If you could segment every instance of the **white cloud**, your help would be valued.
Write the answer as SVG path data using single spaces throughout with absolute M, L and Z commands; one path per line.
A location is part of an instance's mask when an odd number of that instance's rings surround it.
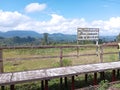
M 68 19 L 62 16 L 63 15 L 51 14 L 51 19 L 47 21 L 36 21 L 29 17 L 18 12 L 12 12 L 2 11 L 1 9 L 0 14 L 0 31 L 18 30 L 33 30 L 40 33 L 48 32 L 49 33 L 59 33 L 72 34 L 76 34 L 77 32 L 77 28 L 80 27 L 85 27 L 100 28 L 100 35 L 118 35 L 119 32 L 120 34 L 120 17 L 112 17 L 108 20 L 104 21 L 105 20 L 95 20 L 91 22 L 87 22 L 84 18 L 76 19 Z
M 54 14 L 52 14 L 51 17 L 52 17 L 49 23 L 52 24 L 57 24 L 61 22 L 64 22 L 65 20 L 66 19 L 62 16 Z
M 41 33 L 45 32 L 52 33 L 65 33 L 72 34 L 76 34 L 77 27 L 82 26 L 80 27 L 85 27 L 87 24 L 83 18 L 81 19 L 66 19 L 62 16 L 56 14 L 52 14 L 51 17 L 52 18 L 48 21 L 41 21 L 43 22 L 37 21 L 32 21 L 25 24 L 23 24 L 18 27 L 15 28 L 18 29 L 23 29 L 23 27 L 30 30 L 36 30 L 36 31 Z
M 31 19 L 30 18 L 26 16 L 21 14 L 22 13 L 16 12 L 18 11 L 12 12 L 0 10 L 0 31 L 6 31 L 12 29 L 20 24 L 27 22 Z
M 44 10 L 47 6 L 46 4 L 33 3 L 30 4 L 25 7 L 25 11 L 28 13 L 40 11 Z
M 91 24 L 91 26 L 100 28 L 102 33 L 100 34 L 109 35 L 118 35 L 120 32 L 120 17 L 111 17 L 109 20 L 105 21 L 101 20 L 93 21 Z

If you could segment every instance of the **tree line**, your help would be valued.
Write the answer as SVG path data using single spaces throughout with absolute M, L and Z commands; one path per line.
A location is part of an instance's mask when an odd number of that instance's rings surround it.
M 60 40 L 56 41 L 52 39 L 54 38 L 50 38 L 48 33 L 44 33 L 43 36 L 44 37 L 38 38 L 29 36 L 25 37 L 21 37 L 17 36 L 9 38 L 0 37 L 0 46 L 12 46 L 27 45 L 52 45 L 64 43 L 75 43 L 76 41 L 73 42 L 64 40 Z
M 69 41 L 68 41 L 64 39 L 58 40 L 56 41 L 52 39 L 54 38 L 50 38 L 48 33 L 44 33 L 42 38 L 37 38 L 29 36 L 25 37 L 21 37 L 17 36 L 9 38 L 0 37 L 0 46 L 11 46 L 15 45 L 13 46 L 18 45 L 48 45 L 63 44 L 77 44 L 77 40 L 71 41 L 73 40 Z M 83 41 L 84 44 L 94 44 L 97 42 L 93 41 Z M 117 39 L 113 41 L 115 41 L 120 42 L 120 33 L 116 38 Z M 101 44 L 105 42 L 104 39 L 99 39 L 99 44 Z

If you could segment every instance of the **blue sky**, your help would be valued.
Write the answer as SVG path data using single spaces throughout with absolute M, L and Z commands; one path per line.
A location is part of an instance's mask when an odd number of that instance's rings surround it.
M 76 34 L 77 28 L 80 27 L 84 28 L 85 27 L 100 28 L 100 35 L 118 35 L 120 32 L 120 11 L 119 13 L 120 7 L 120 1 L 118 0 L 0 0 L 0 31 L 7 32 L 5 31 L 16 30 L 30 30 L 35 31 L 41 33 L 47 32 L 50 33 L 57 33 L 72 34 Z

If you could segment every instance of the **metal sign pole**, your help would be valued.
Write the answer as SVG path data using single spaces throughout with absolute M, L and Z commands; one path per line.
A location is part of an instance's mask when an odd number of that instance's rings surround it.
M 118 51 L 119 55 L 119 61 L 120 59 L 120 43 L 118 43 L 118 47 L 119 53 Z

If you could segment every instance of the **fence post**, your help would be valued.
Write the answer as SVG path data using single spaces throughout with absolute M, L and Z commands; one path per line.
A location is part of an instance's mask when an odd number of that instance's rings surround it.
M 72 76 L 72 81 L 71 90 L 74 90 L 75 86 L 74 85 L 74 76 Z
M 120 60 L 120 43 L 118 43 L 118 48 L 117 46 L 119 53 L 118 51 L 119 59 L 117 60 Z
M 48 90 L 48 80 L 45 80 L 45 89 L 43 90 Z
M 100 72 L 100 79 L 105 81 L 105 72 L 103 71 L 104 72 Z
M 62 90 L 63 79 L 64 78 L 60 77 L 60 90 Z
M 0 49 L 0 73 L 3 73 L 4 72 L 3 63 L 3 51 L 4 50 Z M 1 86 L 1 90 L 5 90 L 5 86 Z
M 63 59 L 62 61 L 63 55 L 63 51 L 61 47 L 60 50 L 60 65 L 62 68 L 63 64 Z
M 96 55 L 99 56 L 99 45 L 96 45 Z
M 100 61 L 102 64 L 103 60 L 103 46 L 100 46 Z
M 77 57 L 79 57 L 79 47 L 77 45 Z
M 44 80 L 42 80 L 41 83 L 41 90 L 44 90 Z
M 97 72 L 95 72 L 94 75 L 94 83 L 93 81 L 94 85 L 97 85 Z
M 2 51 L 4 50 L 0 49 L 0 73 L 3 73 L 4 72 L 3 67 L 3 52 Z
M 120 73 L 119 72 L 120 70 L 118 68 L 117 71 L 117 78 L 119 78 Z
M 64 79 L 65 87 L 67 88 L 68 87 L 67 78 L 66 76 Z
M 15 86 L 14 85 L 10 85 L 10 90 L 15 90 Z
M 85 83 L 88 83 L 88 74 L 85 74 Z
M 112 70 L 112 81 L 115 81 L 116 79 L 116 71 L 114 70 Z

